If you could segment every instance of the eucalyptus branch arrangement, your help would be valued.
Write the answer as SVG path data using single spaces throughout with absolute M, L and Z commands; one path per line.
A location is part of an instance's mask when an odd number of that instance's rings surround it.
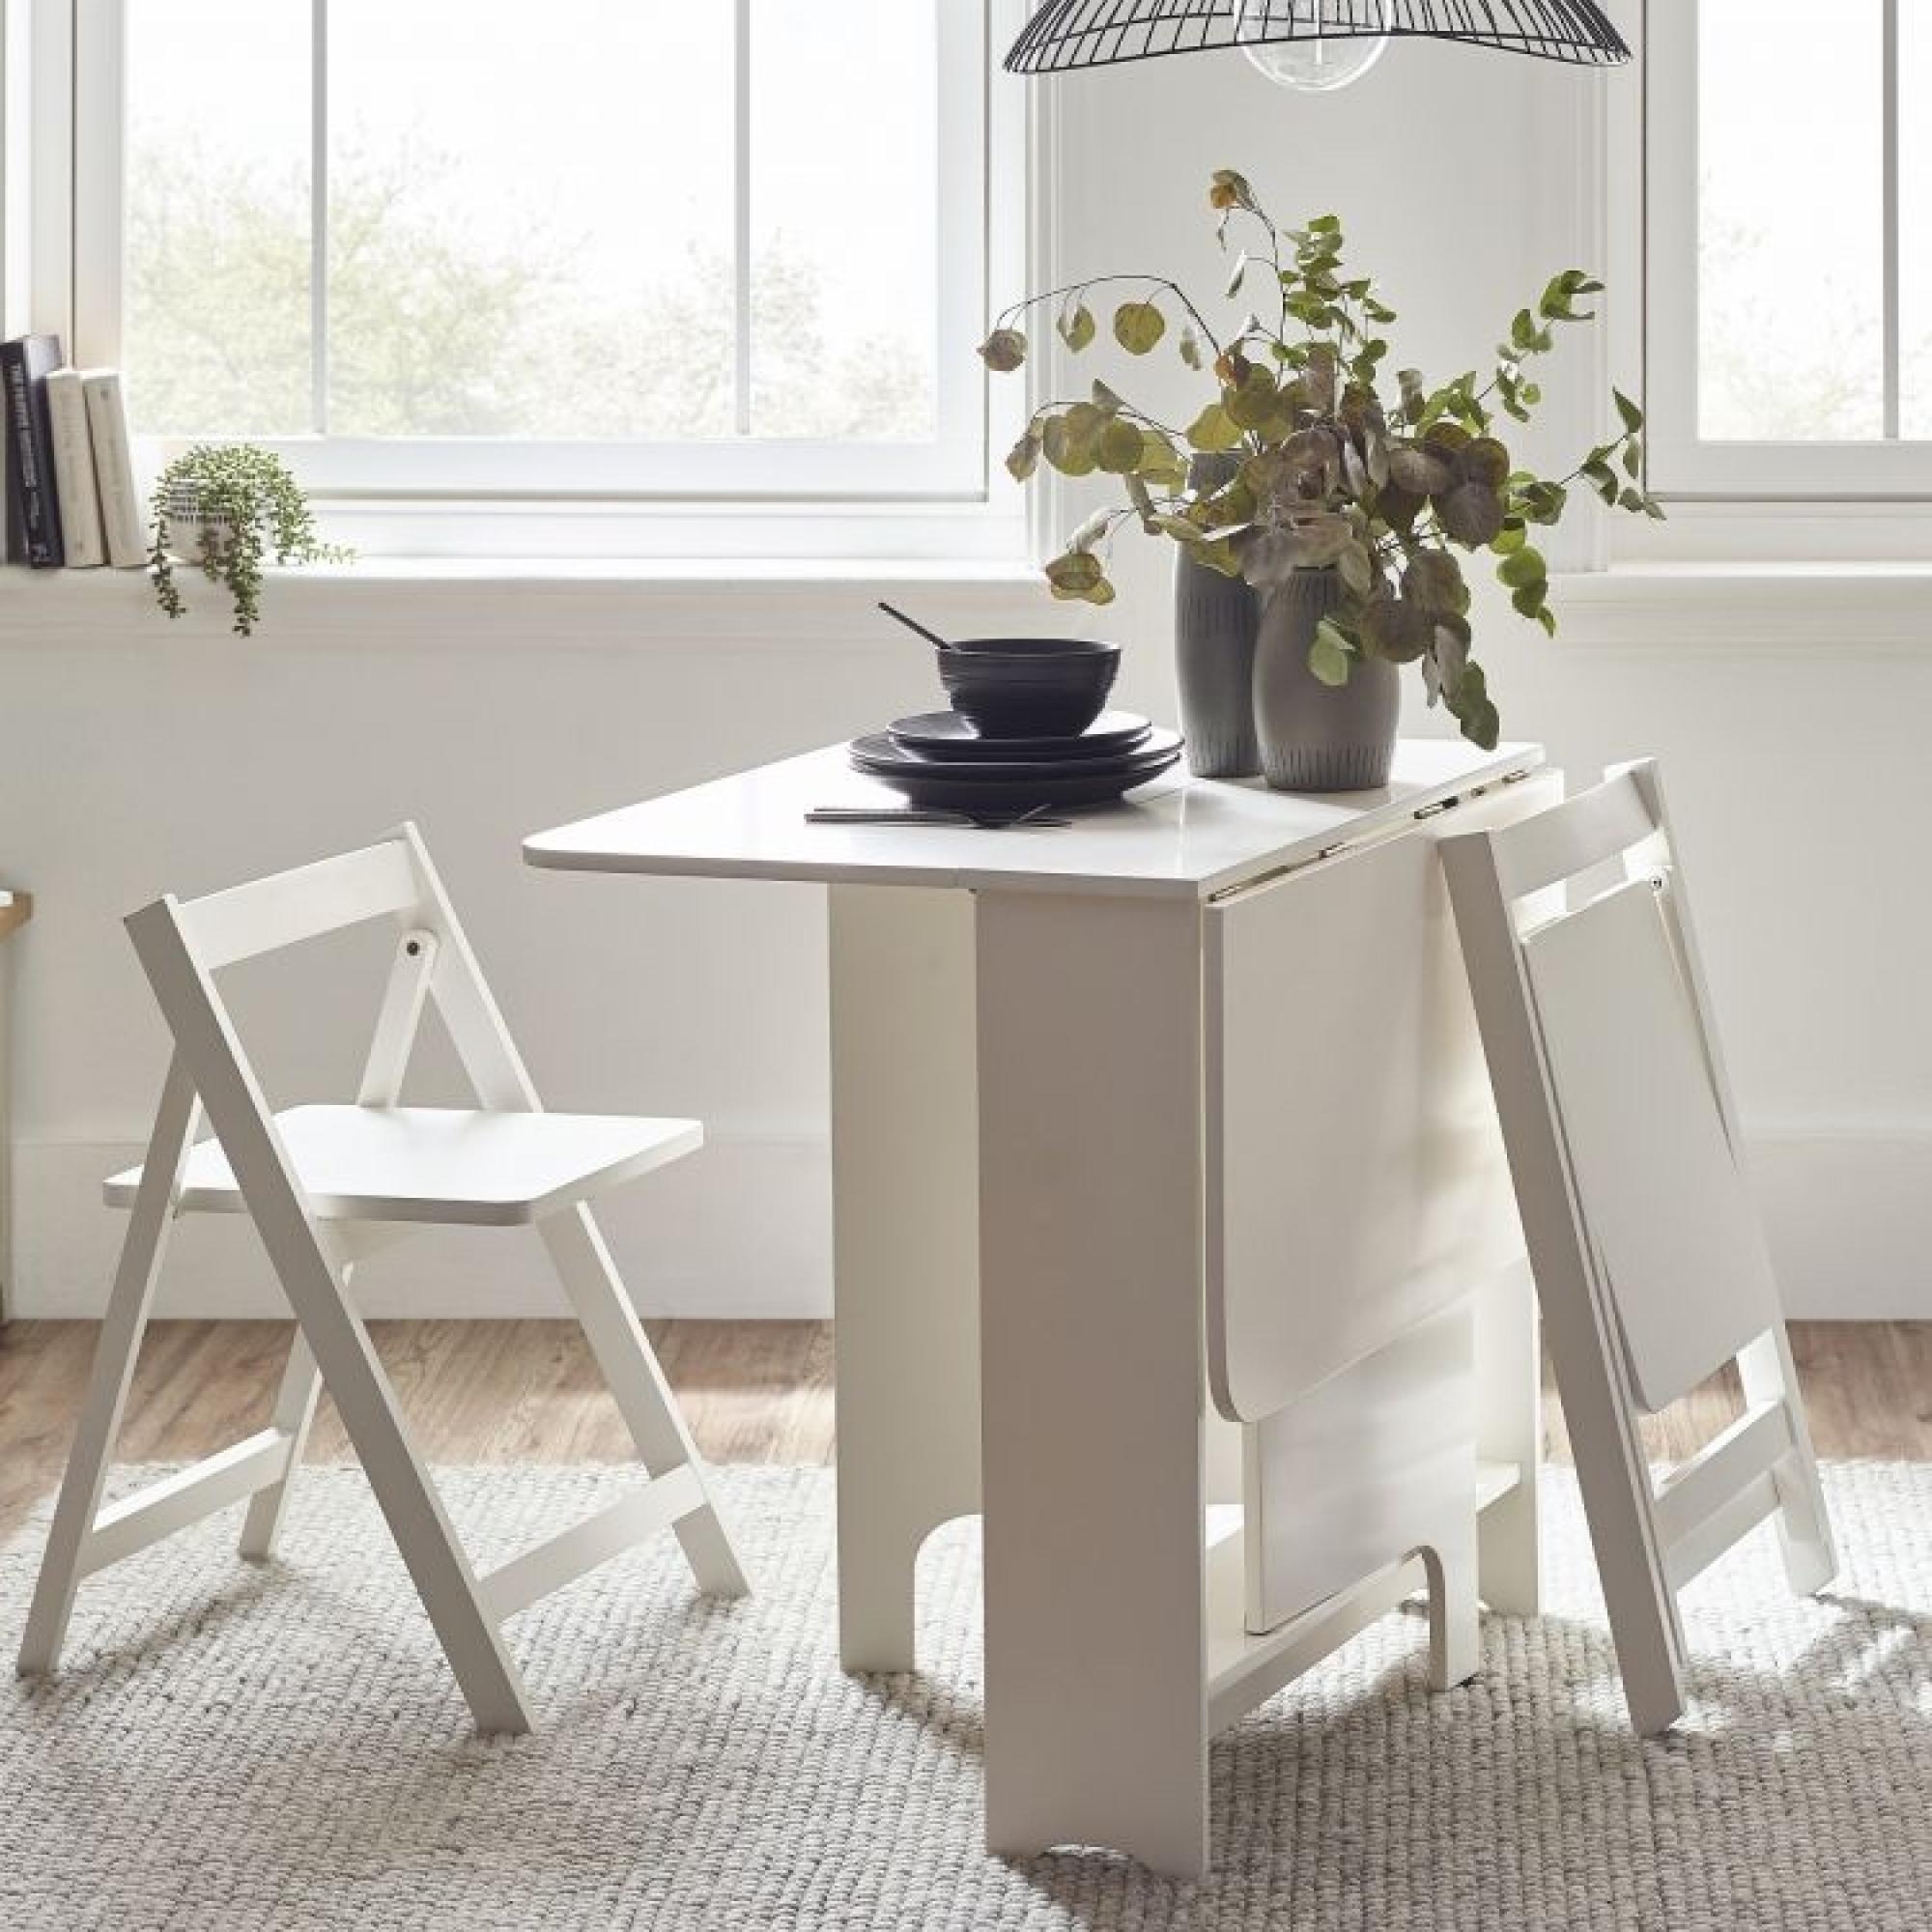
M 1556 327 L 1594 320 L 1577 304 L 1604 287 L 1581 270 L 1565 270 L 1514 318 L 1487 383 L 1474 370 L 1433 388 L 1415 369 L 1401 369 L 1385 394 L 1386 327 L 1398 319 L 1371 279 L 1348 274 L 1340 220 L 1325 214 L 1299 228 L 1278 228 L 1239 173 L 1216 171 L 1208 196 L 1224 252 L 1237 221 L 1249 244 L 1234 254 L 1224 293 L 1263 302 L 1224 342 L 1178 282 L 1156 275 L 1105 275 L 1030 298 L 1003 311 L 979 353 L 990 370 L 1009 373 L 1026 362 L 1029 341 L 1018 324 L 1031 310 L 1057 303 L 1054 327 L 1069 352 L 1084 352 L 1099 334 L 1089 298 L 1101 287 L 1128 292 L 1113 311 L 1112 336 L 1129 355 L 1147 356 L 1173 331 L 1182 362 L 1212 377 L 1215 394 L 1184 429 L 1158 420 L 1096 380 L 1087 400 L 1049 402 L 1034 412 L 1006 465 L 1022 483 L 1044 462 L 1065 476 L 1118 475 L 1126 500 L 1087 520 L 1044 569 L 1055 596 L 1105 605 L 1115 596 L 1105 566 L 1115 532 L 1127 522 L 1180 542 L 1199 562 L 1266 592 L 1297 570 L 1333 568 L 1344 594 L 1314 634 L 1308 664 L 1323 684 L 1340 687 L 1363 659 L 1420 664 L 1431 704 L 1444 702 L 1473 743 L 1492 749 L 1501 727 L 1482 668 L 1471 656 L 1470 594 L 1462 558 L 1488 552 L 1517 611 L 1554 634 L 1546 562 L 1530 532 L 1559 523 L 1578 483 L 1617 509 L 1660 518 L 1662 512 L 1643 486 L 1642 412 L 1614 390 L 1621 431 L 1556 480 L 1518 468 L 1495 430 L 1498 416 L 1525 424 L 1543 396 L 1528 365 L 1553 349 Z M 1193 455 L 1223 455 L 1222 464 L 1191 466 Z
M 227 588 L 233 603 L 235 633 L 249 637 L 260 617 L 264 566 L 270 554 L 277 564 L 351 560 L 353 552 L 318 540 L 308 501 L 295 477 L 275 455 L 253 445 L 199 444 L 169 463 L 157 478 L 152 502 L 149 566 L 158 604 L 171 619 L 183 615 L 186 607 L 175 573 L 185 562 Z M 178 538 L 193 555 L 180 558 L 169 548 Z M 186 529 L 195 533 L 192 546 L 181 534 Z

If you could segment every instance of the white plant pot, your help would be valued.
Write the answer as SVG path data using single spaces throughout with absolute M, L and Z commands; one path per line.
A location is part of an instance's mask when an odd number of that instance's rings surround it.
M 214 549 L 225 549 L 232 539 L 234 526 L 225 518 L 204 522 L 198 514 L 199 494 L 190 487 L 177 485 L 168 498 L 168 551 L 180 562 L 193 567 L 203 561 L 212 537 Z

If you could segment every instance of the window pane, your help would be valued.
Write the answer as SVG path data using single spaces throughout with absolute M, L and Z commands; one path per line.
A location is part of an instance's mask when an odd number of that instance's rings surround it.
M 752 0 L 752 433 L 763 437 L 923 440 L 935 434 L 938 159 L 937 6 L 959 0 Z
M 732 9 L 717 0 L 545 0 L 539 25 L 523 0 L 331 0 L 328 431 L 339 436 L 684 440 L 729 435 L 733 427 Z
M 1882 7 L 1874 0 L 1703 0 L 1700 8 L 1699 430 L 1709 440 L 1861 440 L 1883 436 L 1883 299 Z
M 309 175 L 309 0 L 171 0 L 128 6 L 124 356 L 132 422 L 140 433 L 184 436 L 304 434 L 311 428 Z
M 1901 434 L 1908 439 L 1932 440 L 1932 7 L 1921 3 L 1899 8 L 1900 192 Z

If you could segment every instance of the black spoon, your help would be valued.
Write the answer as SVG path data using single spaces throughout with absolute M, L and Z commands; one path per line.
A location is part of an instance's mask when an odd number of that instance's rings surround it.
M 896 621 L 942 650 L 951 650 L 955 647 L 947 639 L 891 605 L 881 600 L 876 607 Z

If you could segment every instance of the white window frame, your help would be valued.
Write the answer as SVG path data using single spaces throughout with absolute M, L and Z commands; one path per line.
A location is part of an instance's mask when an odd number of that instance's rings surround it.
M 1917 502 L 1932 497 L 1932 442 L 1921 440 L 1800 441 L 1717 441 L 1698 438 L 1698 0 L 1655 0 L 1643 8 L 1643 362 L 1648 422 L 1648 483 L 1666 501 L 1793 503 Z M 1885 369 L 1887 425 L 1895 440 L 1898 407 L 1898 160 L 1897 0 L 1884 0 Z
M 331 513 L 329 526 L 365 549 L 425 554 L 1023 555 L 1028 522 L 995 459 L 986 374 L 974 354 L 992 298 L 1024 285 L 1028 269 L 1028 151 L 1039 134 L 1023 87 L 998 73 L 997 57 L 1024 11 L 1024 0 L 941 0 L 941 150 L 936 439 L 919 446 L 765 439 L 662 444 L 516 440 L 300 439 L 268 440 Z M 0 0 L 31 14 L 31 327 L 60 332 L 76 363 L 119 365 L 121 310 L 122 22 L 128 0 Z M 741 118 L 734 197 L 735 242 L 742 261 L 750 223 L 746 125 Z M 734 7 L 740 101 L 749 94 L 748 0 L 713 0 Z M 152 469 L 183 443 L 157 438 L 137 449 L 137 463 Z M 321 35 L 327 0 L 310 0 Z

